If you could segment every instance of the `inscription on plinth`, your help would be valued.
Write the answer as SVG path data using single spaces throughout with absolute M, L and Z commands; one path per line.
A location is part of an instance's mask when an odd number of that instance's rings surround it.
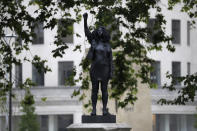
M 105 115 L 107 116 L 99 115 L 93 116 L 83 115 L 82 118 L 82 123 L 116 123 L 116 116 L 114 115 Z

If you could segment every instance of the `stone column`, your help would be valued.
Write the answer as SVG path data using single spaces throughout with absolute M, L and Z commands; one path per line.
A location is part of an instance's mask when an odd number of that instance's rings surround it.
M 160 120 L 160 124 L 159 128 L 161 128 L 158 130 L 163 131 L 170 131 L 170 118 L 168 114 L 164 114 L 166 115 L 161 115 Z
M 167 114 L 165 115 L 164 116 L 165 129 L 164 127 L 165 131 L 170 131 L 170 118 L 169 114 Z
M 49 131 L 57 131 L 57 116 L 55 115 L 49 115 L 48 128 L 49 126 L 48 130 L 49 128 Z
M 80 113 L 76 112 L 75 114 L 74 112 L 73 121 L 74 124 L 81 123 L 81 121 L 82 113 Z
M 4 130 L 2 129 L 3 127 L 3 119 L 2 121 L 3 117 L 1 115 L 0 118 L 0 131 Z
M 181 126 L 180 131 L 187 131 L 187 125 L 186 121 L 187 123 L 186 119 L 186 115 L 180 115 L 181 120 L 180 118 L 180 125 L 181 123 L 180 128 Z

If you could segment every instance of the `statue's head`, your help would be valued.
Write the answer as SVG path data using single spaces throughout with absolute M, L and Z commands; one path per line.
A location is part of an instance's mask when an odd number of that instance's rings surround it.
M 105 27 L 101 26 L 100 26 L 92 33 L 94 34 L 94 38 L 97 40 L 101 39 L 106 42 L 109 42 L 110 38 L 110 34 L 108 32 Z
M 105 30 L 105 28 L 101 26 L 100 26 L 97 31 L 99 37 L 101 37 L 103 34 Z

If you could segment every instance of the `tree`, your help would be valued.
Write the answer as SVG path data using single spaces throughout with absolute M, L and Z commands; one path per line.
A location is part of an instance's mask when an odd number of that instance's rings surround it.
M 197 115 L 195 115 L 195 122 L 194 127 L 197 128 Z
M 115 32 L 112 38 L 111 43 L 113 50 L 115 69 L 114 76 L 111 82 L 112 88 L 112 92 L 111 97 L 117 99 L 119 107 L 125 107 L 128 103 L 133 104 L 137 99 L 136 94 L 138 90 L 137 80 L 140 79 L 142 83 L 148 84 L 151 89 L 157 87 L 150 81 L 149 74 L 152 69 L 150 65 L 153 60 L 147 57 L 147 52 L 152 50 L 161 51 L 164 46 L 170 51 L 174 53 L 175 49 L 170 42 L 172 38 L 166 35 L 164 26 L 166 22 L 159 4 L 158 4 L 156 0 L 134 0 L 130 1 L 112 0 L 108 1 L 104 0 L 65 0 L 67 1 L 62 0 L 55 2 L 51 0 L 44 1 L 38 0 L 34 0 L 25 5 L 23 0 L 2 0 L 0 3 L 1 8 L 0 13 L 0 59 L 0 90 L 1 98 L 5 98 L 7 92 L 12 89 L 12 85 L 5 76 L 11 69 L 9 65 L 12 64 L 17 64 L 24 61 L 31 62 L 39 70 L 46 72 L 51 70 L 46 65 L 47 61 L 42 59 L 36 55 L 29 59 L 25 57 L 21 59 L 18 56 L 24 51 L 29 51 L 29 43 L 31 43 L 33 37 L 36 37 L 33 31 L 37 22 L 45 22 L 44 29 L 53 29 L 58 23 L 56 16 L 57 12 L 61 12 L 63 20 L 62 24 L 65 28 L 59 29 L 54 43 L 56 47 L 52 52 L 54 57 L 62 57 L 67 52 L 65 52 L 68 47 L 61 38 L 62 35 L 65 36 L 72 33 L 70 26 L 74 23 L 78 23 L 81 21 L 82 13 L 82 9 L 84 9 L 94 16 L 95 21 L 95 25 L 90 28 L 94 29 L 99 25 L 108 26 L 110 33 Z M 194 99 L 196 88 L 195 82 L 197 82 L 196 75 L 189 76 L 178 78 L 179 81 L 184 81 L 186 87 L 179 92 L 181 98 L 171 102 L 163 100 L 159 101 L 167 104 L 177 104 L 186 102 L 190 100 L 193 101 Z M 4 40 L 6 27 L 18 35 L 18 39 L 22 40 L 24 44 L 19 44 L 19 42 L 12 43 L 12 48 L 9 47 Z M 192 10 L 196 5 L 196 0 L 183 0 L 183 6 L 182 11 L 188 13 L 191 18 L 196 18 L 196 12 Z M 156 32 L 152 32 L 152 30 L 146 27 L 136 25 L 143 23 L 147 24 L 150 18 L 149 9 L 155 9 L 157 13 L 155 17 L 156 19 L 154 26 Z M 79 94 L 81 90 L 85 90 L 89 89 L 88 82 L 90 78 L 81 76 L 79 78 L 82 82 L 82 86 L 80 90 L 75 91 L 73 95 Z M 180 0 L 169 0 L 169 9 L 171 9 L 177 4 L 181 2 Z M 85 58 L 81 64 L 84 71 L 87 71 L 89 67 L 89 63 Z M 25 9 L 30 6 L 35 6 L 34 17 Z M 140 42 L 148 42 L 150 34 L 153 39 L 152 44 L 144 45 Z M 174 84 L 172 80 L 172 86 L 164 86 L 164 87 L 174 91 Z M 125 98 L 121 100 L 121 94 L 126 94 Z M 80 46 L 76 46 L 75 51 L 80 50 Z M 75 14 L 71 14 L 69 10 L 73 10 Z M 11 49 L 14 55 L 9 55 Z M 139 66 L 138 70 L 135 69 L 135 65 Z M 76 31 L 76 36 L 80 37 L 80 36 Z M 186 93 L 189 97 L 185 98 Z M 85 96 L 83 93 L 81 99 Z
M 25 113 L 21 116 L 21 120 L 19 126 L 19 131 L 40 131 L 39 123 L 38 123 L 37 119 L 37 115 L 35 113 L 35 109 L 34 105 L 35 103 L 34 96 L 31 94 L 30 89 L 28 86 L 26 87 L 25 88 L 25 94 L 24 98 L 21 102 L 22 108 L 22 112 Z M 32 85 L 31 81 L 29 80 L 28 80 L 24 83 L 27 84 L 28 82 L 28 85 Z

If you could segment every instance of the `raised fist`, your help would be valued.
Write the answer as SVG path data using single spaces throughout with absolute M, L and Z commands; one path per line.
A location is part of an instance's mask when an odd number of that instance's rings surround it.
M 87 19 L 88 18 L 88 14 L 86 13 L 84 13 L 83 16 L 84 19 Z

